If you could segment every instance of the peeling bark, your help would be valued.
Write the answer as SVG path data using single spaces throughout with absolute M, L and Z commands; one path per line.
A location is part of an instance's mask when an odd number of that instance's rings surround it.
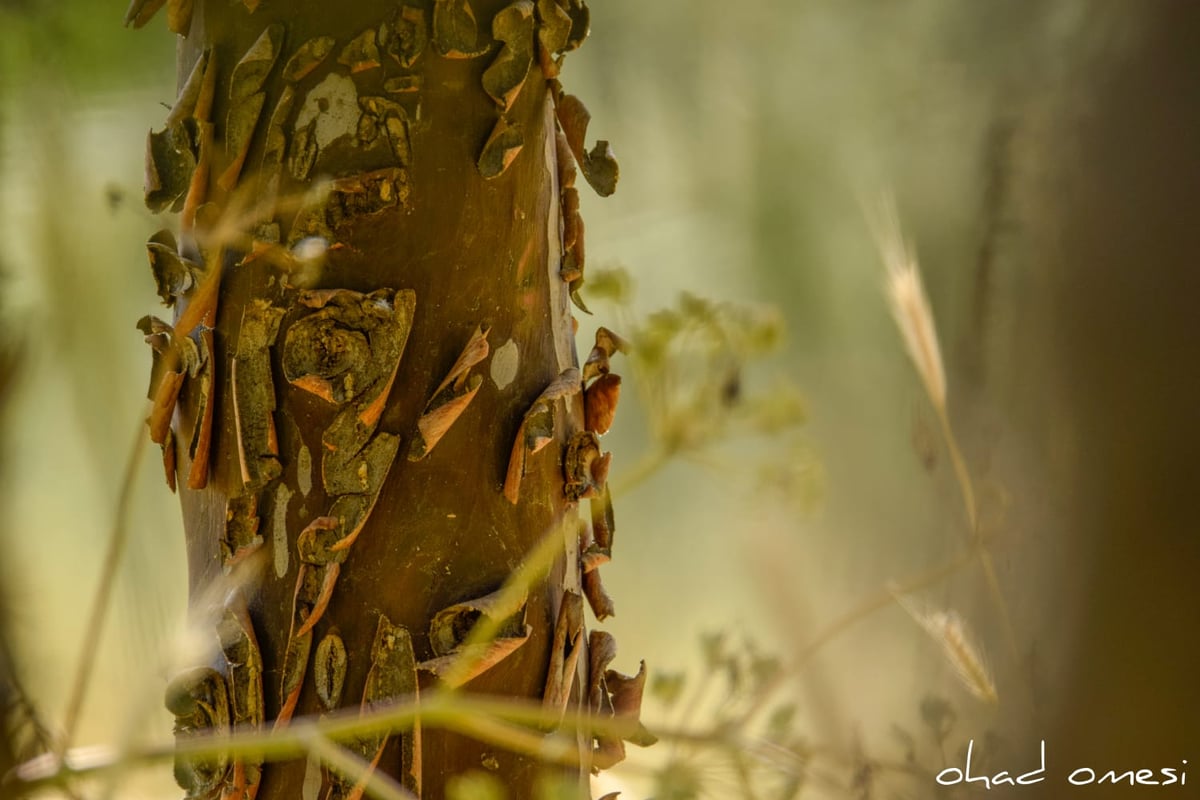
M 141 327 L 155 351 L 151 429 L 171 478 L 180 473 L 192 596 L 265 544 L 274 564 L 225 615 L 219 629 L 225 660 L 184 673 L 170 695 L 183 734 L 210 728 L 284 726 L 292 719 L 358 703 L 363 711 L 437 687 L 459 657 L 470 656 L 466 690 L 539 700 L 557 712 L 586 698 L 588 675 L 608 665 L 587 658 L 581 598 L 609 614 L 596 566 L 611 555 L 611 507 L 606 485 L 609 458 L 596 439 L 611 425 L 620 380 L 607 369 L 620 340 L 610 335 L 581 371 L 569 307 L 582 282 L 583 238 L 572 159 L 602 194 L 612 193 L 618 172 L 605 143 L 583 152 L 587 112 L 556 83 L 564 54 L 581 44 L 590 23 L 582 0 L 415 0 L 337 4 L 201 0 L 168 5 L 170 25 L 180 31 L 180 98 L 147 150 L 147 201 L 152 208 L 184 210 L 180 238 L 158 235 L 148 246 L 160 297 L 176 314 L 174 325 L 147 317 Z M 442 798 L 447 778 L 494 759 L 496 747 L 428 726 L 359 742 L 359 756 L 423 798 Z M 262 764 L 219 761 L 179 766 L 191 796 L 219 791 L 225 797 L 293 798 L 323 782 L 322 797 L 360 797 L 363 783 L 309 771 L 300 760 Z M 543 534 L 565 523 L 571 533 L 549 578 L 531 588 L 519 610 L 505 609 L 500 636 L 488 645 L 467 643 L 471 623 L 497 610 L 494 593 Z M 529 797 L 543 765 L 526 755 L 504 754 L 498 774 L 513 797 Z M 134 1 L 127 22 L 140 28 L 163 3 Z M 575 532 L 597 524 L 585 576 Z M 591 515 L 580 515 L 579 501 L 591 498 Z M 490 340 L 502 344 L 489 366 Z

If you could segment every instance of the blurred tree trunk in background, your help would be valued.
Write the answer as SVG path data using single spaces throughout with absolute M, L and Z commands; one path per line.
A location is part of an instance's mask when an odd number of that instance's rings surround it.
M 147 203 L 182 211 L 179 248 L 163 233 L 148 245 L 160 293 L 177 310 L 173 327 L 149 318 L 141 324 L 156 352 L 151 433 L 163 442 L 168 475 L 178 483 L 185 519 L 193 609 L 214 615 L 224 656 L 173 681 L 167 696 L 181 732 L 225 725 L 209 711 L 228 695 L 230 723 L 264 728 L 337 707 L 386 702 L 432 686 L 476 618 L 493 614 L 503 620 L 499 641 L 517 649 L 468 683 L 469 690 L 540 700 L 549 679 L 556 619 L 565 599 L 578 620 L 577 503 L 563 487 L 567 442 L 596 442 L 584 429 L 583 401 L 562 259 L 562 144 L 556 150 L 554 55 L 578 45 L 586 33 L 586 7 L 573 2 L 444 2 L 203 2 L 168 4 L 168 23 L 180 33 L 179 102 L 148 144 Z M 471 769 L 491 771 L 514 797 L 533 797 L 537 760 L 430 728 L 356 745 L 358 754 L 425 798 L 443 798 L 446 778 Z M 544 534 L 564 531 L 555 566 L 518 611 L 489 608 L 487 600 Z M 309 796 L 352 795 L 358 786 L 294 761 L 262 766 L 260 799 Z M 258 765 L 238 762 L 228 774 L 203 764 L 179 764 L 176 775 L 193 791 L 256 792 Z M 245 566 L 247 615 L 236 598 L 213 612 L 211 585 Z M 142 24 L 157 3 L 135 4 L 131 21 Z M 176 392 L 179 412 L 172 431 L 167 426 Z M 576 623 L 566 647 L 582 645 Z
M 1044 131 L 1053 137 L 1024 192 L 1027 237 L 1038 244 L 1032 270 L 1047 291 L 1038 303 L 1049 317 L 1034 329 L 1050 333 L 1049 373 L 1034 428 L 1055 445 L 1053 492 L 1061 496 L 1072 525 L 1053 533 L 1074 556 L 1054 590 L 1067 603 L 1084 596 L 1080 629 L 1063 641 L 1065 666 L 1057 723 L 1045 730 L 1054 771 L 1153 769 L 1195 769 L 1200 730 L 1200 652 L 1195 635 L 1200 616 L 1195 589 L 1200 553 L 1195 506 L 1200 445 L 1200 373 L 1196 368 L 1200 289 L 1196 242 L 1200 123 L 1195 77 L 1200 74 L 1200 5 L 1165 1 L 1127 8 L 1119 31 L 1111 31 L 1117 54 L 1083 68 L 1066 93 L 1078 99 L 1052 111 Z M 1058 780 L 1045 786 L 1045 797 L 1062 796 Z M 1030 349 L 1043 347 L 1046 339 L 1025 342 Z M 1067 405 L 1055 411 L 1054 393 Z

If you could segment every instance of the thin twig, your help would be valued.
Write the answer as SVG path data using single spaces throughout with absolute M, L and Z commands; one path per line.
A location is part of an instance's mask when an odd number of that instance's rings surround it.
M 973 559 L 974 551 L 966 551 L 947 561 L 916 574 L 905 581 L 893 582 L 878 592 L 868 597 L 831 622 L 803 647 L 789 667 L 778 671 L 766 682 L 748 708 L 733 725 L 743 728 L 766 704 L 771 695 L 784 685 L 791 676 L 804 667 L 811 658 L 826 644 L 875 612 L 894 603 L 894 592 L 909 593 L 934 584 L 968 564 Z
M 942 407 L 936 409 L 966 509 L 970 531 L 971 544 L 976 548 L 990 593 L 1001 617 L 1007 643 L 1014 661 L 1019 660 L 1019 651 L 1017 646 L 1015 632 L 1007 605 L 1002 594 L 991 555 L 984 542 L 979 520 L 977 503 L 972 481 L 949 420 L 946 410 Z
M 90 678 L 92 673 L 120 563 L 128 538 L 127 518 L 136 478 L 144 450 L 145 425 L 143 417 L 139 417 L 135 435 L 122 478 L 112 527 L 98 585 L 91 606 L 91 613 L 85 631 L 84 640 L 77 664 L 66 710 L 63 735 L 54 754 L 60 757 L 69 747 L 76 733 Z

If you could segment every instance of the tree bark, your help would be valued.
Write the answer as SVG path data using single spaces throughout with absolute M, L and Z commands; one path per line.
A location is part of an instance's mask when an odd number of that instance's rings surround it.
M 181 733 L 231 726 L 264 729 L 341 706 L 369 708 L 431 688 L 474 619 L 488 613 L 486 601 L 544 534 L 564 530 L 558 562 L 500 633 L 516 649 L 467 684 L 467 690 L 540 700 L 552 673 L 552 651 L 584 647 L 578 622 L 552 647 L 561 604 L 577 607 L 581 593 L 579 498 L 592 496 L 600 520 L 611 519 L 595 435 L 585 430 L 583 383 L 573 341 L 570 295 L 581 279 L 582 241 L 564 246 L 564 228 L 576 224 L 569 152 L 603 185 L 610 156 L 582 153 L 578 113 L 556 139 L 557 58 L 586 35 L 586 6 L 573 2 L 301 2 L 169 2 L 168 23 L 178 33 L 180 97 L 163 131 L 151 134 L 147 159 L 147 202 L 182 212 L 178 245 L 165 233 L 151 241 L 150 258 L 163 300 L 175 309 L 174 325 L 147 318 L 141 324 L 156 352 L 150 425 L 184 509 L 192 607 L 212 604 L 212 585 L 252 574 L 213 615 L 222 647 L 213 661 L 174 680 L 167 695 Z M 424 798 L 442 798 L 447 778 L 471 769 L 491 771 L 514 797 L 530 797 L 542 764 L 493 745 L 429 728 L 358 744 L 359 754 Z M 313 797 L 314 777 L 304 761 L 262 765 L 180 764 L 176 771 L 190 796 Z M 324 773 L 320 797 L 356 797 L 362 786 Z M 159 3 L 134 1 L 130 21 L 143 25 Z

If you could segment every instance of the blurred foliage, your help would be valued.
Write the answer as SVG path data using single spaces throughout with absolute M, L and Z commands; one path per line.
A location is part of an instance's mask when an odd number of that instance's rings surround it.
M 171 71 L 174 60 L 174 37 L 159 35 L 145 35 L 120 27 L 122 9 L 112 3 L 89 0 L 10 0 L 0 4 L 0 93 L 6 89 L 6 84 L 38 84 L 50 79 L 66 81 L 81 97 L 111 92 L 114 87 L 136 86 L 138 75 L 158 76 Z

